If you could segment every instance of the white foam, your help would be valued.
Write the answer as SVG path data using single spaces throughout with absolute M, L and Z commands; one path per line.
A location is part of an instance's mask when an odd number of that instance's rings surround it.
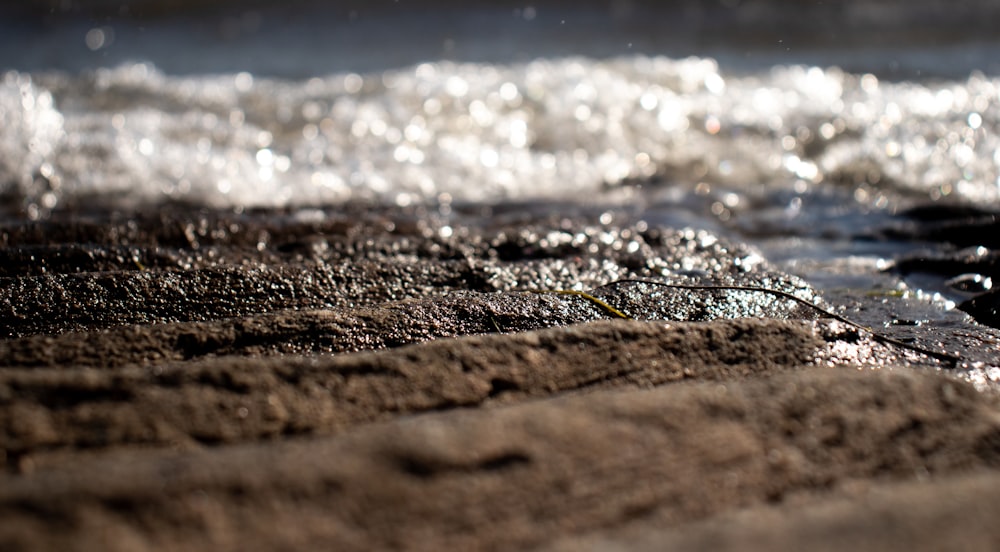
M 365 197 L 405 204 L 444 196 L 459 200 L 592 197 L 624 181 L 646 179 L 656 174 L 680 183 L 738 190 L 781 188 L 804 192 L 819 186 L 850 186 L 858 200 L 876 202 L 886 192 L 914 191 L 934 197 L 958 195 L 980 203 L 1000 202 L 1000 142 L 992 130 L 1000 126 L 1000 82 L 976 74 L 964 81 L 933 84 L 880 82 L 875 76 L 850 74 L 834 68 L 780 67 L 750 75 L 724 75 L 713 60 L 637 56 L 608 60 L 565 58 L 504 65 L 435 63 L 364 75 L 346 73 L 294 82 L 243 74 L 172 77 L 143 62 L 79 75 L 6 73 L 0 82 L 0 190 L 37 212 L 64 204 L 91 200 L 117 206 L 152 204 L 167 198 L 214 206 L 318 205 Z

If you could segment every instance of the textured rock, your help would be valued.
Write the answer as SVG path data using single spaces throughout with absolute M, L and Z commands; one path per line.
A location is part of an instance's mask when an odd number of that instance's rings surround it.
M 750 505 L 777 502 L 796 492 L 822 492 L 853 480 L 894 481 L 925 473 L 937 477 L 1000 465 L 1000 423 L 995 405 L 969 386 L 934 375 L 815 369 L 741 382 L 680 384 L 648 390 L 612 390 L 476 410 L 457 409 L 366 425 L 335 437 L 177 451 L 166 449 L 111 452 L 36 471 L 32 476 L 0 476 L 0 543 L 6 548 L 173 548 L 225 550 L 289 547 L 344 549 L 517 549 L 551 542 L 559 536 L 635 524 L 672 527 Z
M 450 212 L 346 206 L 339 212 L 185 213 L 64 216 L 40 223 L 6 221 L 0 232 L 0 482 L 0 549 L 135 550 L 409 549 L 414 550 L 630 549 L 755 547 L 760 549 L 849 548 L 909 551 L 942 542 L 973 550 L 995 543 L 993 493 L 1000 464 L 1000 407 L 986 380 L 995 361 L 991 328 L 893 324 L 876 329 L 908 344 L 962 355 L 957 369 L 822 312 L 829 305 L 802 280 L 776 271 L 750 247 L 725 242 L 706 232 L 612 224 L 592 213 L 526 213 L 521 205 Z M 876 295 L 847 312 L 880 321 L 893 305 Z M 740 287 L 736 289 L 663 287 L 648 282 Z

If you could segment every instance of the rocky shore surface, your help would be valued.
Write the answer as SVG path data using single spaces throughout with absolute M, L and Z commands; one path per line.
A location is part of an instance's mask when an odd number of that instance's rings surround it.
M 350 205 L 334 210 L 211 212 L 176 207 L 138 215 L 64 213 L 42 223 L 7 218 L 0 231 L 0 550 L 142 550 L 404 549 L 413 550 L 750 550 L 996 550 L 1000 545 L 1000 400 L 981 370 L 997 364 L 994 299 L 981 294 L 975 321 L 948 328 L 886 319 L 894 294 L 857 293 L 851 306 L 834 302 L 801 279 L 774 269 L 755 249 L 704 232 L 655 227 L 625 215 L 555 205 L 541 210 L 524 205 L 391 208 Z M 955 244 L 940 255 L 898 260 L 895 271 L 965 270 L 968 244 Z M 884 233 L 920 240 L 903 224 Z M 935 235 L 943 243 L 950 225 L 939 220 Z M 993 267 L 988 249 L 978 260 Z

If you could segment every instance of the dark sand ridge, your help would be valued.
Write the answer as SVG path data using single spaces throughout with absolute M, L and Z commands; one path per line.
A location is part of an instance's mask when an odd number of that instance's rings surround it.
M 640 285 L 598 286 L 631 277 L 674 281 L 745 284 L 777 289 L 824 304 L 802 280 L 773 271 L 746 246 L 727 244 L 705 233 L 598 222 L 598 213 L 552 216 L 514 206 L 483 212 L 349 208 L 340 213 L 164 213 L 127 219 L 111 216 L 61 217 L 45 223 L 8 223 L 0 229 L 4 270 L 0 314 L 9 336 L 0 345 L 0 549 L 441 549 L 523 549 L 527 547 L 655 547 L 660 543 L 709 547 L 746 540 L 760 549 L 795 545 L 854 531 L 853 548 L 909 550 L 940 543 L 981 550 L 1000 547 L 1000 532 L 986 522 L 1000 478 L 1000 409 L 993 393 L 980 393 L 959 379 L 970 367 L 944 371 L 935 360 L 874 342 L 869 335 L 781 297 L 761 293 L 683 293 Z M 880 327 L 893 335 L 995 364 L 992 329 L 968 325 L 960 328 Z M 611 312 L 583 296 L 525 291 L 581 287 L 642 321 L 614 320 Z M 889 295 L 863 303 L 870 319 L 890 315 Z

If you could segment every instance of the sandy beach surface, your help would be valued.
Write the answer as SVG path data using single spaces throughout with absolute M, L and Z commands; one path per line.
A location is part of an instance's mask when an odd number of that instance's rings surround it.
M 844 313 L 801 279 L 775 270 L 751 248 L 696 231 L 658 228 L 580 209 L 537 211 L 523 207 L 374 208 L 358 205 L 336 210 L 213 212 L 175 208 L 141 215 L 65 214 L 40 223 L 9 219 L 0 230 L 0 332 L 0 550 L 803 550 L 997 550 L 1000 544 L 1000 407 L 994 387 L 976 385 L 969 373 L 996 359 L 996 330 L 971 322 L 951 332 L 888 323 L 875 329 L 913 347 L 955 355 L 956 363 L 898 346 L 808 305 Z M 885 301 L 860 294 L 862 303 L 846 314 L 882 317 Z M 626 279 L 742 288 L 673 289 Z

